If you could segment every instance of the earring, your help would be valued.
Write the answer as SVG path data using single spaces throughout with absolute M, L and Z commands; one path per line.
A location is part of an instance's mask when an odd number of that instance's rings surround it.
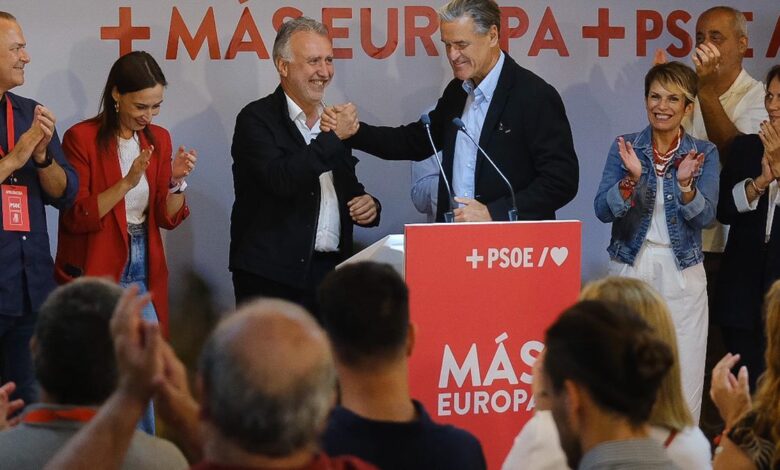
M 115 102 L 114 107 L 116 113 L 120 112 L 119 111 L 119 103 L 117 102 Z

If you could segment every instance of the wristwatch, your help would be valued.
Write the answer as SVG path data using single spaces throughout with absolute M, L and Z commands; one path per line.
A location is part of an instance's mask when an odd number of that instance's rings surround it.
M 33 160 L 33 164 L 36 168 L 41 169 L 43 169 L 49 167 L 53 162 L 53 157 L 51 153 L 47 150 L 45 156 L 44 162 L 42 163 L 38 163 L 34 158 Z

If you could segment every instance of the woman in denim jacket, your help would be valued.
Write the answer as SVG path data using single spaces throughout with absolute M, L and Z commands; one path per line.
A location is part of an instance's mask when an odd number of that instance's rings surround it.
M 683 118 L 693 110 L 693 103 L 697 90 L 697 76 L 690 68 L 678 62 L 655 65 L 645 77 L 645 101 L 649 126 L 639 133 L 620 136 L 611 146 L 594 204 L 596 215 L 602 222 L 612 222 L 612 234 L 608 252 L 610 256 L 609 274 L 642 279 L 656 288 L 667 302 L 675 325 L 679 346 L 684 395 L 697 424 L 699 419 L 705 366 L 708 314 L 705 272 L 702 265 L 701 230 L 714 221 L 718 197 L 718 152 L 712 143 L 695 139 L 685 133 L 681 125 Z

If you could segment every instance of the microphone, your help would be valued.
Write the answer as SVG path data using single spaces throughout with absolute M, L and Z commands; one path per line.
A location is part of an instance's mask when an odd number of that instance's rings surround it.
M 495 163 L 481 147 L 475 139 L 471 136 L 467 130 L 464 122 L 460 118 L 457 117 L 452 120 L 453 124 L 471 140 L 485 158 L 492 166 L 508 186 L 512 201 L 512 208 L 508 212 L 508 217 L 509 221 L 518 221 L 518 213 L 514 190 L 511 184 L 504 174 Z
M 444 182 L 447 191 L 448 197 L 449 211 L 444 212 L 444 218 L 446 223 L 454 222 L 454 209 L 456 206 L 450 184 L 446 176 L 434 142 L 432 138 L 430 127 L 431 123 L 430 117 L 427 113 L 423 113 L 420 118 L 420 120 L 424 126 L 430 143 L 434 153 L 432 153 L 440 171 L 440 175 Z

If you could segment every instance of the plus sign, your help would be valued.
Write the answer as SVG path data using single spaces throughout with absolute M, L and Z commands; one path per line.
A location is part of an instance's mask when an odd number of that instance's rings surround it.
M 102 26 L 100 30 L 101 40 L 119 40 L 120 56 L 124 55 L 132 51 L 132 42 L 135 40 L 149 40 L 151 35 L 149 27 L 142 27 L 132 26 L 131 11 L 131 7 L 119 7 L 119 25 L 111 27 L 107 26 Z
M 472 252 L 471 256 L 466 256 L 466 261 L 471 263 L 472 265 L 472 269 L 477 269 L 479 262 L 484 261 L 484 257 L 479 255 L 477 250 L 476 248 L 472 250 Z
M 609 39 L 625 39 L 625 27 L 609 26 L 609 8 L 599 8 L 598 13 L 598 26 L 583 26 L 582 31 L 582 37 L 589 39 L 598 39 L 598 53 L 599 57 L 609 57 Z

